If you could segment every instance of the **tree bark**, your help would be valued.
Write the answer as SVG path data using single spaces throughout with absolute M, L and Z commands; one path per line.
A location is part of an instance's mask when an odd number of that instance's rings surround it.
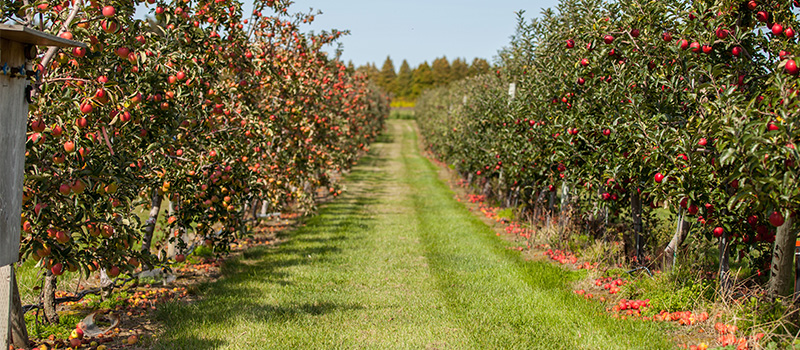
M 255 198 L 254 198 L 251 203 L 251 212 L 252 220 L 254 221 L 258 221 L 259 199 Z
M 151 207 L 148 220 L 146 221 L 146 225 L 143 237 L 142 238 L 142 246 L 140 250 L 142 254 L 148 254 L 150 251 L 154 231 L 160 211 L 163 199 L 163 196 L 159 194 L 158 189 L 154 189 L 151 201 Z
M 567 223 L 567 211 L 569 204 L 569 190 L 567 184 L 562 184 L 561 190 L 561 201 L 560 205 L 559 224 L 560 228 L 562 232 Z
M 187 242 L 187 238 L 184 231 L 181 227 L 178 227 L 174 230 L 170 231 L 167 238 L 168 240 L 167 257 L 172 258 L 179 254 L 180 246 L 179 241 Z M 180 211 L 180 200 L 177 196 L 170 200 L 169 203 L 168 210 L 169 216 L 173 216 L 178 211 Z
M 57 287 L 57 277 L 48 269 L 45 273 L 44 287 L 42 291 L 42 300 L 45 319 L 49 324 L 58 324 L 59 320 L 59 317 L 56 310 L 55 298 L 55 294 Z
M 635 189 L 631 191 L 631 213 L 632 217 L 635 241 L 634 247 L 635 251 L 635 256 L 639 264 L 644 264 L 644 238 L 642 234 L 642 211 L 641 198 L 638 191 Z
M 549 200 L 547 214 L 546 213 L 547 221 L 546 226 L 549 230 L 552 224 L 552 217 L 554 213 L 556 195 L 555 191 L 549 191 L 548 189 L 549 193 Z
M 674 268 L 678 249 L 679 249 L 687 237 L 691 226 L 691 224 L 684 219 L 685 215 L 683 209 L 681 209 L 678 216 L 676 228 L 676 231 L 672 239 L 664 250 L 664 264 L 663 269 L 666 271 L 670 270 Z
M 729 235 L 726 231 L 720 238 L 719 245 L 719 274 L 720 290 L 723 297 L 729 297 L 733 290 L 733 281 L 730 274 L 729 265 L 729 258 L 730 242 Z
M 268 213 L 269 205 L 269 201 L 267 200 L 262 200 L 260 218 L 266 218 Z
M 771 274 L 768 289 L 768 294 L 773 297 L 784 297 L 789 296 L 793 293 L 794 281 L 793 269 L 794 261 L 794 253 L 795 243 L 797 236 L 796 232 L 792 230 L 793 222 L 791 215 L 787 215 L 784 224 L 777 229 L 773 253 L 771 268 Z

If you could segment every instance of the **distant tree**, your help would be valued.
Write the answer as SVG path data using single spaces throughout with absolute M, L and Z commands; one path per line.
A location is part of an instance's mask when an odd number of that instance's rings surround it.
M 485 59 L 479 58 L 475 58 L 472 62 L 468 70 L 468 76 L 472 76 L 484 74 L 491 72 L 491 67 L 489 63 Z
M 399 73 L 396 78 L 394 84 L 394 91 L 397 97 L 404 99 L 411 99 L 413 94 L 412 87 L 414 82 L 413 79 L 413 73 L 406 59 L 404 59 L 401 64 L 400 68 Z
M 433 87 L 434 83 L 433 72 L 427 61 L 419 65 L 413 72 L 413 76 L 412 97 L 415 99 L 420 95 L 423 90 Z
M 364 73 L 368 77 L 374 81 L 377 81 L 379 74 L 379 72 L 375 66 L 374 63 L 368 63 L 368 64 L 361 66 L 360 66 L 355 70 L 358 72 Z
M 347 66 L 348 71 L 353 72 L 355 71 L 355 67 L 352 61 L 353 60 L 349 60 Z
M 452 80 L 452 76 L 451 67 L 445 55 L 441 58 L 438 58 L 434 60 L 431 66 L 433 81 L 435 86 L 441 86 L 446 85 Z
M 397 76 L 393 62 L 388 55 L 384 62 L 377 79 L 377 83 L 385 92 L 390 93 L 396 93 L 393 90 L 395 80 Z
M 451 65 L 451 81 L 457 81 L 465 78 L 468 76 L 469 66 L 465 60 L 460 58 L 456 58 Z

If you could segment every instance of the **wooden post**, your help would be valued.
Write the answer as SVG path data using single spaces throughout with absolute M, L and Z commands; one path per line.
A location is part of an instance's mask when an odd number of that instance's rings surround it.
M 796 240 L 795 253 L 795 284 L 794 291 L 795 295 L 794 300 L 797 304 L 798 300 L 798 294 L 800 294 L 800 241 Z
M 86 46 L 85 44 L 61 38 L 22 26 L 0 24 L 0 346 L 7 348 L 10 343 L 12 305 L 16 304 L 19 297 L 11 264 L 19 260 L 20 229 L 22 224 L 21 215 L 24 173 L 25 147 L 29 92 L 28 87 L 29 77 L 36 73 L 30 70 L 28 61 L 36 56 L 36 45 L 65 47 L 72 46 Z M 27 339 L 13 339 L 16 344 L 27 343 Z M 25 334 L 24 330 L 16 330 L 13 334 Z M 18 312 L 14 318 L 23 317 Z M 15 320 L 14 324 L 20 325 L 20 320 Z
M 9 321 L 11 320 L 11 310 L 12 304 L 11 300 L 12 290 L 12 282 L 11 275 L 12 265 L 7 265 L 0 268 L 0 319 L 7 321 L 1 323 L 3 327 L 0 327 L 0 344 L 5 344 L 6 348 L 11 342 L 11 329 Z

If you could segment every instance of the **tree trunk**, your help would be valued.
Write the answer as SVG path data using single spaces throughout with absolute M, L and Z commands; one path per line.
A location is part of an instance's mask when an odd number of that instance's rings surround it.
M 18 285 L 14 269 L 13 264 L 6 267 L 9 269 L 11 278 L 10 281 L 11 290 L 10 331 L 11 343 L 17 348 L 27 348 L 29 345 L 29 336 L 27 330 L 19 292 Z
M 258 221 L 259 199 L 255 198 L 254 198 L 251 203 L 251 212 L 252 220 L 254 221 Z
M 142 238 L 142 246 L 140 250 L 142 254 L 149 254 L 151 247 L 152 239 L 154 231 L 160 211 L 163 198 L 159 193 L 158 189 L 154 189 L 153 194 L 151 200 L 151 207 L 148 220 L 146 221 L 146 225 L 143 237 Z
M 794 251 L 796 238 L 796 232 L 792 230 L 793 222 L 791 215 L 787 215 L 784 224 L 777 229 L 771 267 L 771 274 L 768 289 L 769 295 L 773 297 L 784 297 L 789 296 L 793 293 L 794 279 L 793 271 L 794 257 Z
M 644 264 L 644 238 L 642 234 L 642 209 L 641 198 L 637 189 L 634 189 L 631 193 L 631 213 L 632 217 L 635 241 L 634 250 L 635 248 L 635 256 L 639 264 Z
M 497 198 L 500 203 L 504 203 L 506 200 L 506 195 L 505 197 L 506 191 L 503 189 L 505 188 L 505 184 L 504 169 L 501 169 L 500 172 L 497 184 L 496 191 L 492 191 L 497 194 Z
M 490 179 L 486 178 L 485 181 L 484 186 L 482 191 L 482 195 L 488 200 L 490 197 L 492 192 L 492 188 Z
M 730 296 L 733 289 L 733 281 L 730 274 L 729 265 L 729 258 L 730 242 L 729 235 L 726 231 L 720 238 L 719 245 L 719 274 L 720 290 L 723 297 L 727 297 Z
M 266 218 L 268 213 L 269 203 L 270 202 L 266 200 L 262 200 L 261 211 L 260 217 L 262 218 Z
M 57 277 L 48 269 L 45 273 L 44 287 L 42 291 L 42 299 L 44 315 L 47 322 L 51 324 L 58 324 L 59 320 L 59 317 L 56 310 L 55 298 L 55 294 L 57 287 Z
M 182 228 L 178 227 L 169 232 L 167 237 L 168 241 L 167 254 L 167 258 L 172 258 L 179 254 L 180 246 L 180 241 L 187 242 L 188 238 Z M 180 210 L 180 200 L 177 196 L 170 200 L 169 203 L 168 210 L 169 216 L 173 216 L 176 212 Z
M 674 268 L 678 249 L 679 249 L 688 235 L 691 225 L 691 224 L 684 219 L 685 213 L 681 208 L 677 220 L 676 231 L 672 239 L 664 250 L 664 263 L 663 269 L 666 271 L 670 270 Z
M 547 219 L 546 228 L 550 228 L 552 224 L 552 217 L 554 213 L 556 195 L 555 191 L 549 191 L 549 200 L 548 205 L 547 216 L 546 214 Z
M 560 207 L 559 222 L 559 226 L 562 232 L 567 223 L 567 213 L 569 201 L 569 192 L 567 184 L 562 184 L 561 199 Z
M 113 293 L 114 286 L 114 282 L 108 275 L 106 269 L 100 269 L 100 277 L 101 297 L 104 301 L 110 298 Z

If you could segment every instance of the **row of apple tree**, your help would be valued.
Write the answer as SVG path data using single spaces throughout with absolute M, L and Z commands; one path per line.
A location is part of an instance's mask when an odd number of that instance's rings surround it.
M 3 21 L 26 25 L 87 44 L 89 48 L 43 49 L 34 61 L 37 73 L 29 117 L 20 257 L 38 260 L 47 271 L 46 294 L 54 293 L 55 277 L 67 270 L 89 272 L 103 269 L 111 278 L 142 265 L 154 266 L 168 259 L 152 247 L 153 229 L 159 214 L 169 208 L 165 231 L 179 259 L 197 241 L 221 252 L 228 249 L 230 242 L 246 231 L 244 219 L 263 207 L 273 213 L 290 203 L 312 207 L 320 192 L 338 194 L 337 175 L 348 169 L 382 129 L 384 116 L 388 114 L 388 101 L 364 76 L 354 73 L 322 51 L 344 33 L 337 30 L 308 34 L 301 27 L 314 20 L 315 13 L 290 13 L 288 1 L 256 0 L 253 12 L 244 14 L 239 0 L 15 0 L 3 2 Z M 141 208 L 152 210 L 149 220 L 140 219 Z M 51 306 L 48 320 L 58 319 Z M 146 8 L 147 18 L 134 14 Z
M 493 183 L 499 196 L 525 205 L 532 210 L 540 206 L 550 207 L 547 192 L 560 192 L 563 201 L 583 222 L 628 222 L 634 240 L 631 259 L 638 263 L 655 263 L 647 259 L 656 258 L 670 268 L 688 233 L 719 243 L 720 286 L 727 292 L 733 284 L 728 268 L 731 258 L 754 265 L 752 271 L 769 269 L 769 290 L 774 295 L 790 295 L 793 290 L 792 260 L 796 232 L 792 229 L 800 195 L 798 172 L 798 72 L 795 54 L 800 52 L 795 32 L 800 26 L 796 18 L 797 1 L 752 0 L 694 1 L 677 0 L 649 1 L 562 0 L 555 9 L 548 9 L 533 21 L 520 16 L 516 35 L 499 56 L 499 69 L 494 73 L 429 92 L 419 99 L 416 113 L 427 147 L 440 159 L 456 166 L 464 175 Z M 681 218 L 675 235 L 664 251 L 656 251 L 645 221 L 656 207 L 666 208 Z

